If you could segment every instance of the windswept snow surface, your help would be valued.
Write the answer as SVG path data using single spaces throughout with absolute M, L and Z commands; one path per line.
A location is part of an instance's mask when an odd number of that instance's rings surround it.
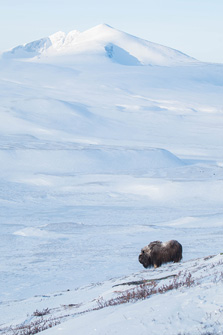
M 222 252 L 223 220 L 223 199 L 221 195 L 223 187 L 223 65 L 198 63 L 186 58 L 180 66 L 180 53 L 171 50 L 171 60 L 163 47 L 158 48 L 165 56 L 165 62 L 155 55 L 153 63 L 146 52 L 135 46 L 145 42 L 145 48 L 154 50 L 149 43 L 102 25 L 83 33 L 73 32 L 67 35 L 61 33 L 42 40 L 21 49 L 23 59 L 5 53 L 0 61 L 0 202 L 1 206 L 0 219 L 1 242 L 0 247 L 0 296 L 3 306 L 11 306 L 10 314 L 5 307 L 1 313 L 0 325 L 8 324 L 17 318 L 18 304 L 24 299 L 65 291 L 137 272 L 142 269 L 138 261 L 139 250 L 151 241 L 177 239 L 183 246 L 183 262 Z M 156 306 L 169 304 L 163 297 L 159 297 Z M 150 331 L 156 328 L 152 316 L 147 326 Z M 81 52 L 76 52 L 76 39 L 83 41 L 77 45 Z M 137 66 L 141 64 L 159 64 L 155 66 Z M 29 58 L 24 57 L 25 52 L 29 52 Z M 206 299 L 209 305 L 211 294 Z

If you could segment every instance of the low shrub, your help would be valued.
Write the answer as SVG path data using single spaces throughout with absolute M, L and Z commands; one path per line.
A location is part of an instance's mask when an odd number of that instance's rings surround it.
M 43 319 L 43 317 L 41 317 L 41 319 L 36 320 L 27 325 L 21 325 L 14 328 L 11 327 L 9 331 L 10 331 L 10 334 L 15 335 L 33 335 L 52 327 L 57 325 L 61 323 L 60 322 L 59 320 L 51 319 Z
M 36 310 L 37 311 L 33 312 L 33 316 L 38 316 L 39 317 L 44 316 L 50 313 L 50 312 L 49 308 L 45 308 L 47 309 L 43 309 L 42 311 Z
M 127 290 L 123 292 L 116 292 L 118 296 L 109 300 L 105 300 L 102 298 L 98 299 L 97 303 L 98 305 L 98 309 L 101 309 L 105 307 L 123 304 L 130 302 L 134 302 L 145 299 L 153 295 L 158 293 L 163 294 L 168 291 L 182 287 L 189 287 L 194 286 L 195 282 L 192 278 L 191 273 L 185 273 L 181 279 L 181 273 L 179 273 L 170 283 L 159 286 L 156 281 L 152 281 L 148 283 L 147 280 L 143 283 L 132 289 Z

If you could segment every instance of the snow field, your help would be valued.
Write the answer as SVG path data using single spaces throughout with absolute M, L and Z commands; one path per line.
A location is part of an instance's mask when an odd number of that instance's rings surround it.
M 183 246 L 183 262 L 178 266 L 192 271 L 189 261 L 198 258 L 221 253 L 223 228 L 222 198 L 223 164 L 222 154 L 223 132 L 223 96 L 222 65 L 199 63 L 178 52 L 137 39 L 106 26 L 100 26 L 84 33 L 73 32 L 66 36 L 61 33 L 17 49 L 3 56 L 0 62 L 0 229 L 2 238 L 0 246 L 1 327 L 21 323 L 38 308 L 56 308 L 60 305 L 93 300 L 108 289 L 103 287 L 112 277 L 114 282 L 125 276 L 147 277 L 175 272 L 175 265 L 168 265 L 155 271 L 144 271 L 138 275 L 142 268 L 138 261 L 139 250 L 153 240 L 177 239 Z M 80 334 L 120 334 L 125 331 L 142 334 L 174 334 L 190 332 L 199 334 L 210 329 L 221 332 L 220 326 L 214 330 L 222 316 L 220 266 L 214 282 L 210 265 L 206 279 L 200 285 L 184 290 L 158 295 L 141 302 L 108 308 L 83 315 L 58 326 L 51 331 L 68 335 L 78 329 Z M 157 319 L 157 310 L 162 317 Z

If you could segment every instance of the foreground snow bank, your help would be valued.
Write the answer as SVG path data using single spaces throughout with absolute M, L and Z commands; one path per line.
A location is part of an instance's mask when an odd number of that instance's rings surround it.
M 175 264 L 167 264 L 155 270 L 145 270 L 127 277 L 112 280 L 102 283 L 80 288 L 74 291 L 62 292 L 45 296 L 40 296 L 22 301 L 12 302 L 1 307 L 1 313 L 5 313 L 8 322 L 2 330 L 3 334 L 10 333 L 8 326 L 13 321 L 13 329 L 24 329 L 41 321 L 50 325 L 59 324 L 42 332 L 46 335 L 99 334 L 97 335 L 120 334 L 127 330 L 129 335 L 166 334 L 206 334 L 211 333 L 216 334 L 222 331 L 223 311 L 223 254 Z M 19 306 L 17 319 L 10 320 L 11 312 Z M 29 312 L 34 312 L 31 316 L 25 317 Z M 19 321 L 21 325 L 15 324 Z

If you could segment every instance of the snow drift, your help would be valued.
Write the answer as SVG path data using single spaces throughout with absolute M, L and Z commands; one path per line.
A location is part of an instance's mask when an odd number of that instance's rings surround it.
M 139 174 L 143 173 L 144 174 L 154 169 L 169 168 L 183 166 L 184 164 L 181 160 L 171 153 L 163 149 L 154 149 L 154 148 L 143 150 L 115 148 L 110 147 L 100 148 L 86 148 L 65 150 L 61 149 L 57 150 L 40 150 L 32 149 L 0 151 L 0 159 L 2 163 L 1 169 L 4 174 L 26 173 L 48 173 L 52 174 L 73 173 L 98 173 L 121 174 L 128 174 L 132 173 Z

